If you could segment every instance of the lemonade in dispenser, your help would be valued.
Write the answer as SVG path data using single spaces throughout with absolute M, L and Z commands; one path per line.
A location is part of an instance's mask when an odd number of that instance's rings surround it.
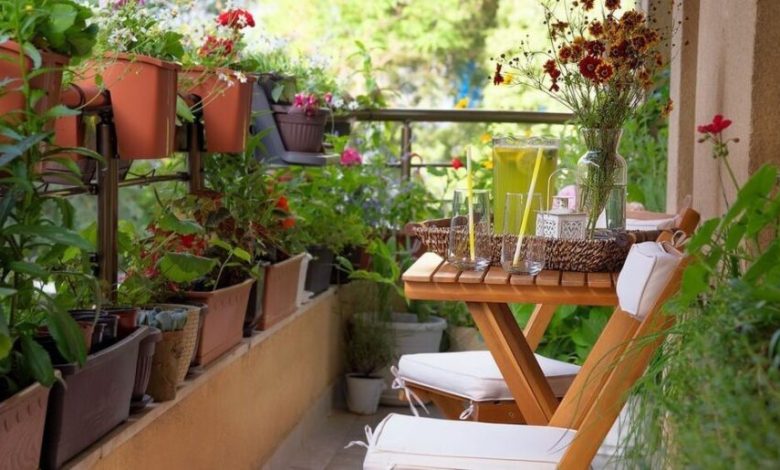
M 493 138 L 493 183 L 494 227 L 499 228 L 504 227 L 504 206 L 507 193 L 528 193 L 532 178 L 536 159 L 541 150 L 542 159 L 535 188 L 533 192 L 542 195 L 542 207 L 538 207 L 538 201 L 531 208 L 533 214 L 537 211 L 549 208 L 551 201 L 547 199 L 555 195 L 555 188 L 549 188 L 551 176 L 556 170 L 557 166 L 559 143 L 557 139 L 541 137 L 518 138 L 508 137 Z M 535 231 L 534 224 L 528 224 L 524 233 L 531 234 Z

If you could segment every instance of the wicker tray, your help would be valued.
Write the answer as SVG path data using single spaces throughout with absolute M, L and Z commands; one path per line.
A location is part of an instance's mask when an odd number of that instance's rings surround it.
M 546 251 L 545 269 L 565 271 L 586 272 L 618 272 L 625 261 L 629 250 L 632 244 L 638 241 L 655 240 L 661 231 L 653 231 L 643 232 L 633 231 L 624 233 L 614 239 L 598 240 L 573 240 L 545 239 Z M 433 252 L 446 259 L 447 255 L 450 219 L 437 219 L 414 224 L 410 227 L 413 234 L 420 238 L 427 251 Z M 491 265 L 500 266 L 502 235 L 492 235 L 491 240 Z M 527 237 L 528 240 L 536 237 Z

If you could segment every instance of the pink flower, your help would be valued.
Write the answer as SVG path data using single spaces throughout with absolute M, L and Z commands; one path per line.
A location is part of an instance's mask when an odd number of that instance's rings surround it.
M 329 106 L 331 103 L 333 98 L 333 94 L 331 92 L 327 92 L 324 96 L 325 103 L 326 102 Z
M 342 153 L 340 159 L 340 164 L 343 166 L 354 166 L 362 164 L 362 157 L 357 149 L 350 147 L 346 147 Z

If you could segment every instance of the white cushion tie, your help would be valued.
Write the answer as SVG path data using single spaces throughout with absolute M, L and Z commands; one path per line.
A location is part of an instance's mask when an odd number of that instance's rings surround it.
M 410 409 L 414 416 L 419 417 L 419 414 L 415 406 L 415 402 L 425 410 L 426 414 L 430 414 L 430 413 L 425 404 L 416 393 L 407 386 L 405 381 L 400 375 L 397 367 L 393 365 L 390 370 L 395 378 L 392 383 L 392 389 L 397 390 L 404 390 L 406 398 L 409 403 Z

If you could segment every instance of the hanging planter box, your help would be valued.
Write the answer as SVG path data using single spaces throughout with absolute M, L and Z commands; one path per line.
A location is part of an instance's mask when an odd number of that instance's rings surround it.
M 11 40 L 0 44 L 0 77 L 12 80 L 4 86 L 5 91 L 0 97 L 0 116 L 7 122 L 13 122 L 18 118 L 22 118 L 21 114 L 25 106 L 25 98 L 21 90 L 21 81 L 22 73 L 16 60 L 21 54 L 19 45 Z M 69 63 L 69 57 L 39 50 L 41 57 L 41 73 L 30 79 L 31 89 L 44 91 L 44 96 L 35 104 L 35 111 L 41 114 L 60 103 L 63 67 Z M 28 73 L 32 68 L 33 64 L 29 58 L 25 57 L 25 66 Z
M 331 279 L 331 274 L 334 267 L 334 253 L 329 249 L 322 247 L 311 247 L 308 251 L 313 257 L 308 266 L 307 274 L 305 284 L 305 290 L 310 292 L 315 295 L 325 291 L 329 288 Z
M 304 262 L 308 259 L 308 253 L 302 253 L 286 260 L 269 266 L 266 269 L 263 303 L 263 314 L 257 329 L 264 330 L 278 323 L 293 313 L 296 309 L 300 289 L 302 288 L 301 270 Z
M 177 76 L 180 65 L 146 56 L 120 53 L 105 56 L 105 62 L 93 64 L 94 73 L 102 75 L 104 87 L 110 91 L 114 122 L 116 129 L 119 158 L 126 160 L 165 158 L 174 152 L 176 114 Z M 94 83 L 94 76 L 80 82 L 86 86 Z
M 67 461 L 99 439 L 128 418 L 140 344 L 152 331 L 146 327 L 139 327 L 134 333 L 97 353 L 88 356 L 85 364 L 81 367 L 75 364 L 54 365 L 62 374 L 63 383 L 57 383 L 52 387 L 46 421 L 43 451 L 40 464 L 44 470 L 59 468 Z
M 313 116 L 307 116 L 302 109 L 289 106 L 277 106 L 273 106 L 275 119 L 281 135 L 285 148 L 289 151 L 315 153 L 321 151 L 324 137 L 325 126 L 328 116 L 325 112 L 320 110 Z
M 184 90 L 186 94 L 194 94 L 200 96 L 205 129 L 206 148 L 208 152 L 233 153 L 242 153 L 246 147 L 250 123 L 253 85 L 255 79 L 248 75 L 243 83 L 236 78 L 233 71 L 229 69 L 208 70 L 202 67 L 196 67 L 180 73 L 179 78 L 180 89 Z
M 188 300 L 202 302 L 207 305 L 208 311 L 205 316 L 200 332 L 195 361 L 199 365 L 207 365 L 239 343 L 243 336 L 243 324 L 246 312 L 250 291 L 255 279 L 249 279 L 240 284 L 208 292 L 188 292 L 186 296 Z
M 0 403 L 0 468 L 7 470 L 24 470 L 38 467 L 42 445 L 47 406 L 50 389 L 35 383 L 5 400 Z

